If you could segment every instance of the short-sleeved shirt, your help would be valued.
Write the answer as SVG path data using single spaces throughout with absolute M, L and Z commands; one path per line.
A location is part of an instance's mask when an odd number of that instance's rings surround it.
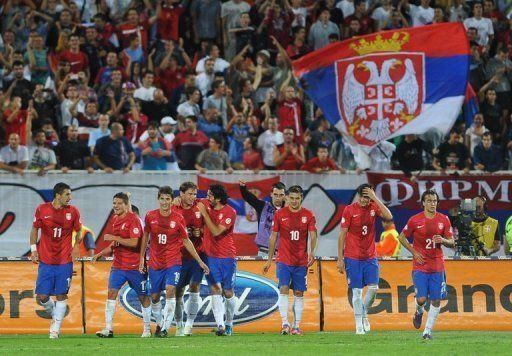
M 59 57 L 61 61 L 65 60 L 69 62 L 71 66 L 71 72 L 76 74 L 82 71 L 84 72 L 89 69 L 89 60 L 87 56 L 84 52 L 79 51 L 78 53 L 74 53 L 68 50 L 61 52 Z
M 276 212 L 274 216 L 273 227 L 273 231 L 279 233 L 279 249 L 277 259 L 278 262 L 291 266 L 307 266 L 308 262 L 308 242 L 309 232 L 316 232 L 316 219 L 313 213 L 309 210 L 305 208 L 300 208 L 297 212 L 291 211 L 289 207 L 284 207 Z
M 348 230 L 345 243 L 344 256 L 356 260 L 365 260 L 377 257 L 375 245 L 375 223 L 376 217 L 381 215 L 380 209 L 375 202 L 371 202 L 365 207 L 361 206 L 359 202 L 355 202 L 345 207 L 342 217 L 341 228 L 347 228 Z
M 114 259 L 113 268 L 124 270 L 138 270 L 140 259 L 140 239 L 143 232 L 141 222 L 138 216 L 132 212 L 127 212 L 125 216 L 121 217 L 117 215 L 114 215 L 111 221 L 109 230 L 112 235 L 118 236 L 124 239 L 129 239 L 134 238 L 139 239 L 138 244 L 134 247 L 125 246 L 115 242 L 113 247 Z
M 28 150 L 26 146 L 19 145 L 17 149 L 13 150 L 9 145 L 0 148 L 0 162 L 4 163 L 8 165 L 12 165 L 12 164 L 16 165 L 26 161 L 29 162 L 29 157 Z
M 444 258 L 442 248 L 442 244 L 436 244 L 434 241 L 434 235 L 440 235 L 446 238 L 453 239 L 453 234 L 451 224 L 449 218 L 445 215 L 437 212 L 433 218 L 428 218 L 423 211 L 411 217 L 408 221 L 402 232 L 407 238 L 412 237 L 414 249 L 421 254 L 424 258 L 425 263 L 421 265 L 414 258 L 413 263 L 413 270 L 425 272 L 440 272 L 444 271 Z
M 129 160 L 129 154 L 133 151 L 133 147 L 129 142 L 126 137 L 121 137 L 120 139 L 114 140 L 109 136 L 105 136 L 97 140 L 95 148 L 95 154 L 98 155 L 102 163 L 111 168 L 115 170 L 121 170 L 128 164 Z
M 203 245 L 203 241 L 204 229 L 199 237 L 195 237 L 193 233 L 193 229 L 201 229 L 205 228 L 203 218 L 200 212 L 197 207 L 195 202 L 194 205 L 187 209 L 181 206 L 177 206 L 172 208 L 180 212 L 185 220 L 185 224 L 189 238 L 192 242 L 197 252 L 200 253 L 204 251 Z M 182 255 L 184 260 L 192 259 L 192 257 L 188 251 L 184 247 L 182 250 Z
M 149 234 L 149 244 L 150 250 L 149 267 L 155 270 L 158 270 L 182 264 L 182 255 L 181 251 L 183 247 L 183 239 L 187 238 L 187 233 L 183 216 L 173 208 L 168 216 L 163 216 L 158 209 L 150 211 L 146 214 L 144 228 L 144 232 Z
M 46 264 L 55 265 L 60 265 L 72 262 L 72 250 L 73 244 L 72 237 L 73 231 L 79 230 L 82 225 L 80 221 L 80 213 L 75 207 L 70 205 L 58 209 L 53 206 L 52 202 L 41 204 L 37 207 L 33 223 L 33 227 L 40 230 L 41 233 L 37 248 L 40 261 Z
M 236 249 L 233 237 L 233 232 L 236 219 L 236 213 L 234 209 L 228 205 L 223 206 L 220 210 L 216 210 L 210 207 L 208 203 L 204 202 L 208 213 L 214 224 L 226 227 L 226 230 L 220 236 L 214 236 L 206 226 L 204 232 L 204 250 L 207 255 L 211 257 L 222 258 L 232 258 L 236 257 Z

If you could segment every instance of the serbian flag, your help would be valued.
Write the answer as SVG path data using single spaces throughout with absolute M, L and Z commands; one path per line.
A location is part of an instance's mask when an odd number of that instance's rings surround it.
M 415 28 L 386 31 L 338 42 L 311 53 L 293 62 L 293 72 L 308 95 L 322 110 L 326 118 L 342 132 L 346 134 L 366 152 L 382 141 L 404 134 L 419 134 L 436 127 L 446 133 L 451 128 L 461 109 L 465 96 L 469 70 L 469 46 L 464 27 L 459 23 L 444 23 Z
M 468 83 L 464 101 L 463 110 L 464 119 L 467 127 L 469 127 L 473 122 L 474 117 L 479 111 L 478 98 L 471 85 Z

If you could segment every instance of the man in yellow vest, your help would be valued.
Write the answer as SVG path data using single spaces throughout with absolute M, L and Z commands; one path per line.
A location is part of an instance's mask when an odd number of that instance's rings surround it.
M 477 196 L 475 199 L 476 211 L 472 223 L 472 231 L 481 243 L 483 243 L 483 251 L 479 251 L 477 255 L 484 255 L 488 256 L 500 250 L 500 241 L 499 224 L 497 220 L 492 218 L 487 215 L 487 203 L 485 197 L 481 196 Z M 474 242 L 475 251 L 479 250 L 477 242 Z
M 401 245 L 398 239 L 398 233 L 394 224 L 393 220 L 384 220 L 383 218 L 382 223 L 384 230 L 381 234 L 380 238 L 380 242 L 376 244 L 376 250 L 379 257 L 385 256 L 394 257 L 400 257 Z
M 94 256 L 94 252 L 96 247 L 95 242 L 95 236 L 92 230 L 84 225 L 82 225 L 82 238 L 80 248 L 80 257 L 90 257 Z M 76 238 L 76 231 L 74 231 L 72 236 L 73 240 L 73 245 L 75 244 Z
M 505 248 L 505 253 L 507 256 L 512 255 L 512 216 L 510 216 L 507 220 L 505 226 L 505 242 L 504 240 Z

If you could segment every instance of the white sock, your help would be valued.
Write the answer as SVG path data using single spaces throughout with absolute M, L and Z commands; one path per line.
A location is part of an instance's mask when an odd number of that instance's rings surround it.
M 174 316 L 176 304 L 176 298 L 168 298 L 165 305 L 163 314 L 164 324 L 162 328 L 162 330 L 166 330 L 166 331 L 171 327 Z
M 105 308 L 106 328 L 106 329 L 110 331 L 114 330 L 112 325 L 116 307 L 116 300 L 113 300 L 107 299 L 106 308 Z
M 280 314 L 282 321 L 282 325 L 289 325 L 288 317 L 289 297 L 287 294 L 279 294 L 278 302 L 278 306 Z
M 200 298 L 200 294 L 198 293 L 189 293 L 189 298 L 185 307 L 186 312 L 187 316 L 186 325 L 192 327 L 193 325 L 199 309 Z
M 65 316 L 67 305 L 67 300 L 63 300 L 65 301 L 56 301 L 55 303 L 54 316 L 53 321 L 54 319 L 54 331 L 59 332 L 60 332 L 62 322 Z
M 355 318 L 356 328 L 359 329 L 363 328 L 362 320 L 363 306 L 362 293 L 362 289 L 358 288 L 353 288 L 352 290 L 353 294 L 352 301 L 354 313 Z
M 369 309 L 373 304 L 375 300 L 378 289 L 378 286 L 372 286 L 374 285 L 370 286 L 369 286 L 366 294 L 364 300 L 363 317 L 367 317 L 367 313 Z
M 212 307 L 214 315 L 215 320 L 217 325 L 224 328 L 225 326 L 224 320 L 225 308 L 221 295 L 212 295 Z
M 234 295 L 230 298 L 225 298 L 226 318 L 226 325 L 233 327 L 233 321 L 235 310 L 236 302 L 236 298 Z
M 156 303 L 151 303 L 151 310 L 154 317 L 155 317 L 156 323 L 158 326 L 162 327 L 162 306 L 160 302 L 160 301 Z
M 151 316 L 152 308 L 151 306 L 147 307 L 145 307 L 141 306 L 142 314 L 143 318 L 144 330 L 150 330 L 151 326 Z
M 424 310 L 424 303 L 423 305 L 419 305 L 416 300 L 416 310 L 419 314 L 423 314 Z
M 45 302 L 41 302 L 41 305 L 44 307 L 45 311 L 53 317 L 53 314 L 55 306 L 55 302 L 50 298 Z
M 434 326 L 436 320 L 440 312 L 441 307 L 436 307 L 432 305 L 431 305 L 429 310 L 426 324 L 425 329 L 423 334 L 430 334 Z
M 183 318 L 183 314 L 184 306 L 183 297 L 178 297 L 180 298 L 176 298 L 176 305 L 174 318 L 177 324 L 182 322 Z
M 294 328 L 299 328 L 300 320 L 301 322 L 303 312 L 304 304 L 304 298 L 295 296 L 294 299 L 293 311 L 294 313 Z

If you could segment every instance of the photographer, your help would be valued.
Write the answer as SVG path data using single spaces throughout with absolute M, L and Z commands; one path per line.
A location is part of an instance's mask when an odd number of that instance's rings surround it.
M 487 215 L 487 202 L 485 197 L 481 196 L 477 196 L 474 200 L 476 206 L 476 210 L 471 224 L 471 228 L 474 234 L 478 239 L 474 244 L 475 250 L 478 251 L 477 255 L 484 255 L 488 256 L 500 250 L 500 241 L 499 224 L 497 220 L 492 218 Z M 483 244 L 482 249 L 479 250 L 479 243 Z

